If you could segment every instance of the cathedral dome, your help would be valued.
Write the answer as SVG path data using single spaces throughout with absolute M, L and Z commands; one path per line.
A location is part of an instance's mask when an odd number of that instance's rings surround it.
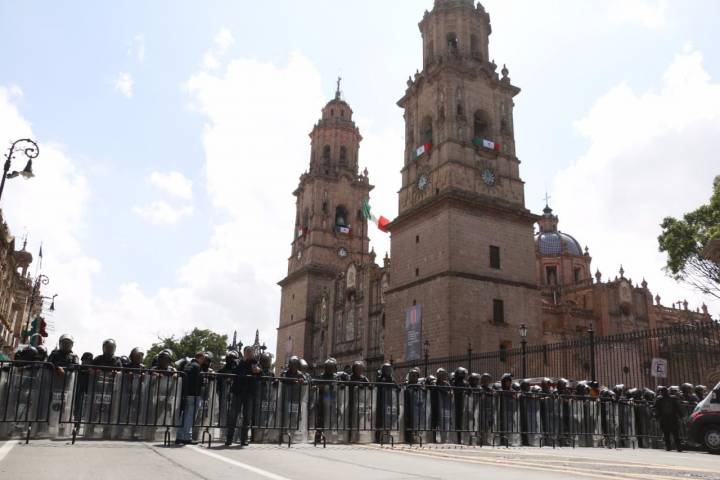
M 565 253 L 578 256 L 582 255 L 582 250 L 577 240 L 571 235 L 558 231 L 554 232 L 541 232 L 536 235 L 536 244 L 540 255 L 544 255 L 553 256 Z
M 539 226 L 539 231 L 536 235 L 535 242 L 538 253 L 543 256 L 554 256 L 566 253 L 571 255 L 582 256 L 582 249 L 579 243 L 572 235 L 562 232 L 557 229 L 558 217 L 553 214 L 551 208 L 547 204 L 543 211 L 543 215 L 538 222 Z

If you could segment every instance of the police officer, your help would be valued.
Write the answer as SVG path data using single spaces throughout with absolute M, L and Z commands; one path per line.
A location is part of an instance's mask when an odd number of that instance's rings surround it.
M 172 364 L 172 352 L 167 349 L 161 351 L 158 355 L 156 359 L 156 363 L 153 369 L 157 371 L 171 372 L 175 372 L 175 368 Z
M 394 422 L 392 412 L 395 407 L 392 394 L 395 387 L 395 381 L 393 377 L 393 365 L 387 362 L 382 365 L 377 381 L 380 385 L 377 386 L 376 407 L 376 441 L 381 443 L 383 433 L 392 429 Z
M 54 365 L 56 373 L 63 375 L 66 368 L 69 368 L 79 365 L 79 360 L 76 354 L 73 353 L 72 349 L 74 344 L 74 340 L 72 336 L 68 334 L 62 334 L 59 340 L 59 348 L 52 351 L 49 357 L 48 361 Z
M 466 430 L 465 423 L 465 412 L 466 398 L 468 395 L 467 387 L 468 387 L 467 377 L 468 373 L 467 369 L 461 366 L 456 368 L 451 384 L 453 388 L 455 419 L 455 427 L 457 434 L 457 443 L 462 443 L 462 431 Z
M 677 451 L 681 452 L 682 448 L 679 436 L 680 423 L 680 419 L 683 415 L 682 409 L 677 398 L 669 394 L 668 388 L 663 386 L 658 388 L 658 394 L 655 400 L 654 407 L 656 417 L 663 432 L 666 451 L 672 450 L 671 439 L 674 441 Z
M 705 398 L 706 394 L 707 387 L 703 385 L 696 385 L 694 388 L 694 392 L 697 398 L 698 398 L 698 402 L 703 400 Z
M 203 379 L 202 377 L 203 367 L 208 361 L 205 352 L 201 351 L 196 353 L 195 357 L 186 364 L 183 371 L 185 375 L 183 386 L 183 420 L 182 425 L 177 432 L 175 444 L 180 445 L 195 445 L 199 442 L 193 440 L 193 426 L 195 414 L 200 407 L 202 399 L 201 395 L 202 391 Z
M 365 365 L 363 361 L 358 360 L 353 363 L 352 368 L 350 379 L 351 382 L 356 382 L 369 383 L 368 379 L 365 375 Z
M 123 366 L 119 357 L 115 356 L 116 346 L 115 340 L 111 339 L 107 339 L 103 342 L 102 349 L 103 353 L 95 357 L 92 362 L 93 366 L 102 367 L 115 367 L 119 368 Z
M 681 394 L 683 402 L 685 402 L 689 405 L 694 405 L 698 403 L 698 398 L 695 394 L 693 385 L 689 383 L 683 383 L 680 387 Z
M 133 348 L 128 357 L 128 362 L 126 367 L 128 368 L 141 370 L 145 368 L 143 363 L 145 352 L 139 347 Z
M 235 428 L 238 416 L 242 413 L 242 421 L 240 435 L 240 447 L 248 446 L 248 435 L 252 422 L 254 410 L 255 398 L 257 391 L 259 378 L 261 375 L 261 370 L 255 357 L 255 352 L 252 346 L 246 346 L 243 351 L 243 359 L 239 361 L 235 370 L 236 377 L 232 387 L 233 397 L 233 402 L 230 415 L 228 417 L 228 427 L 226 437 L 225 445 L 230 446 L 233 441 Z

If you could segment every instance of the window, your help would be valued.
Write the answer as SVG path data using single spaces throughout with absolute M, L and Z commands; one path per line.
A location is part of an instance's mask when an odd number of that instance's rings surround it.
M 416 240 L 416 244 L 419 244 L 420 239 L 419 235 L 416 235 L 416 239 L 414 240 Z
M 427 64 L 431 62 L 433 58 L 434 54 L 434 43 L 432 40 L 428 42 L 427 46 L 425 62 Z
M 489 249 L 490 263 L 490 267 L 494 269 L 500 269 L 500 247 L 490 245 Z
M 323 159 L 326 160 L 330 160 L 331 152 L 331 148 L 329 145 L 325 145 L 323 148 Z
M 546 284 L 549 285 L 556 285 L 557 283 L 557 268 L 554 266 L 550 266 L 546 267 Z
M 334 109 L 331 109 L 331 117 L 334 116 Z
M 419 268 L 416 268 L 415 271 L 415 275 L 418 276 L 419 276 Z
M 481 59 L 482 59 L 481 56 L 480 52 L 478 39 L 476 35 L 472 34 L 471 35 L 470 40 L 470 44 L 471 54 L 474 58 Z
M 490 122 L 488 114 L 482 110 L 476 110 L 473 117 L 474 135 L 475 138 L 484 138 L 490 136 Z
M 500 324 L 504 323 L 504 304 L 503 300 L 499 299 L 493 299 L 493 323 Z
M 345 146 L 341 146 L 340 149 L 340 155 L 339 157 L 340 163 L 346 163 L 347 159 L 347 150 Z
M 432 144 L 433 140 L 433 132 L 432 119 L 429 115 L 423 118 L 421 126 L 421 140 L 423 144 Z
M 447 36 L 448 52 L 450 55 L 457 56 L 459 53 L 459 39 L 455 33 L 448 33 Z
M 323 201 L 322 206 L 322 212 L 326 214 L 328 211 L 328 205 L 327 201 Z
M 582 277 L 582 269 L 579 267 L 575 267 L 573 271 L 575 284 L 576 283 L 578 283 L 581 281 Z

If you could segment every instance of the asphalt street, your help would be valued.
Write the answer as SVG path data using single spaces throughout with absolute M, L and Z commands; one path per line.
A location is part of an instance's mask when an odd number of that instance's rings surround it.
M 368 479 L 446 479 L 485 478 L 534 480 L 597 479 L 659 480 L 682 479 L 720 479 L 720 457 L 700 452 L 677 453 L 654 450 L 567 448 L 560 449 L 542 448 L 441 447 L 383 447 L 368 445 L 314 447 L 310 445 L 295 445 L 291 448 L 265 445 L 252 445 L 246 448 L 214 446 L 210 449 L 201 446 L 165 447 L 160 444 L 133 442 L 80 441 L 73 445 L 66 441 L 33 441 L 28 445 L 15 441 L 0 443 L 0 478 L 17 479 L 113 479 L 144 478 L 182 480 L 187 479 L 236 479 L 281 480 L 315 478 L 337 478 L 343 480 Z

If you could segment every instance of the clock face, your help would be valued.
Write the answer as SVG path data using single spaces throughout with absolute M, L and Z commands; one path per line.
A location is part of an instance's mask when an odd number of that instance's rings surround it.
M 417 188 L 422 191 L 426 188 L 429 182 L 427 176 L 425 175 L 421 175 L 418 179 L 417 184 Z
M 343 258 L 347 257 L 348 253 L 347 249 L 344 247 L 340 247 L 338 250 L 338 256 L 342 258 Z
M 488 168 L 486 168 L 482 173 L 482 178 L 485 184 L 489 186 L 491 186 L 495 184 L 496 179 L 495 174 L 492 169 Z

